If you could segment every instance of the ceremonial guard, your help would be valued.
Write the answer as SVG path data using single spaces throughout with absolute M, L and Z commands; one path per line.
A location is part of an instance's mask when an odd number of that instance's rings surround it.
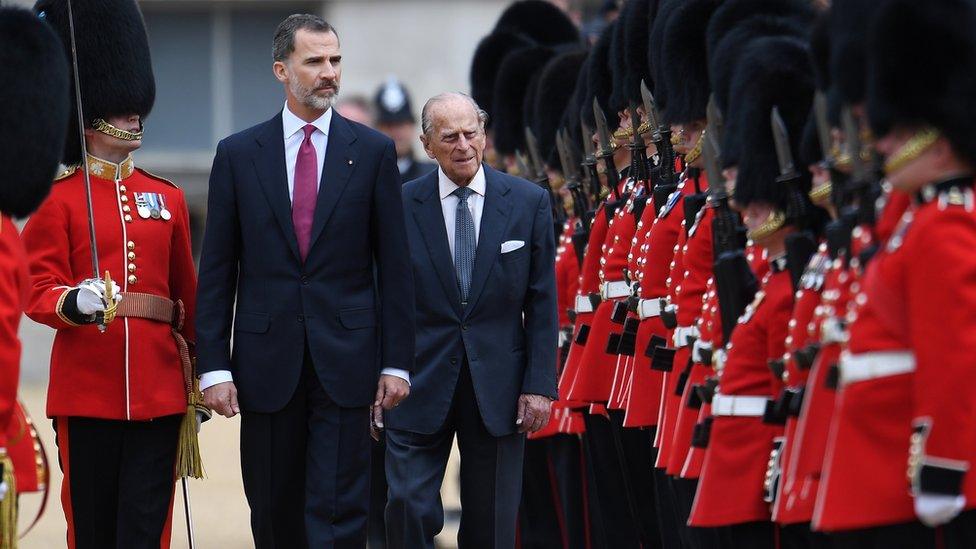
M 18 536 L 17 504 L 20 492 L 44 490 L 46 481 L 44 455 L 35 451 L 36 433 L 17 399 L 22 349 L 17 330 L 30 292 L 26 253 L 13 220 L 31 214 L 41 203 L 49 192 L 64 142 L 69 111 L 68 94 L 68 69 L 59 41 L 49 27 L 26 9 L 0 6 L 0 125 L 6 129 L 0 150 L 0 162 L 9 168 L 0 185 L 0 547 L 9 549 L 17 546 Z
M 972 286 L 976 271 L 972 250 L 976 242 L 973 187 L 976 152 L 972 112 L 963 107 L 975 91 L 970 76 L 976 65 L 976 47 L 971 30 L 976 24 L 976 8 L 970 2 L 940 1 L 924 5 L 895 0 L 880 6 L 867 23 L 865 113 L 884 163 L 883 168 L 889 185 L 912 198 L 893 232 L 880 245 L 869 263 L 849 310 L 850 340 L 839 366 L 839 393 L 827 451 L 824 480 L 814 525 L 833 534 L 835 547 L 972 547 L 976 539 L 973 507 L 976 503 L 976 485 L 969 470 L 975 456 L 976 425 L 971 388 L 975 371 L 967 358 L 976 344 L 972 328 L 975 308 Z M 930 80 L 906 85 L 901 75 L 925 70 Z M 854 169 L 851 184 L 867 184 L 870 171 Z M 866 475 L 850 461 L 870 459 L 871 475 Z M 909 45 L 900 40 L 907 31 L 917 38 Z
M 58 178 L 49 197 L 32 217 L 22 233 L 30 267 L 31 285 L 27 315 L 57 330 L 52 354 L 47 413 L 54 420 L 63 479 L 61 499 L 67 524 L 68 547 L 168 547 L 176 475 L 202 475 L 196 440 L 195 395 L 191 358 L 196 277 L 191 253 L 188 211 L 182 192 L 173 184 L 134 166 L 131 153 L 141 145 L 144 120 L 153 105 L 155 89 L 145 28 L 136 2 L 88 2 L 74 11 L 72 36 L 69 4 L 63 0 L 43 0 L 35 6 L 36 13 L 54 28 L 75 68 L 76 98 L 61 161 L 70 168 Z

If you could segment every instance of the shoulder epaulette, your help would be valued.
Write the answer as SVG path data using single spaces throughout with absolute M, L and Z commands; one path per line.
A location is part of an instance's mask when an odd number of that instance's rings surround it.
M 140 167 L 134 168 L 141 173 L 149 177 L 164 183 L 173 187 L 179 189 L 179 186 L 167 179 L 152 173 Z
M 63 180 L 69 177 L 74 174 L 77 170 L 79 166 L 70 166 L 61 172 L 56 176 L 54 180 L 55 182 Z

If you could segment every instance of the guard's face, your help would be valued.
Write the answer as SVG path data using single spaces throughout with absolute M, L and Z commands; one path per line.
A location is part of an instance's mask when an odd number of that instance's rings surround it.
M 942 163 L 941 158 L 944 147 L 947 143 L 944 138 L 940 138 L 936 143 L 930 146 L 896 170 L 886 174 L 887 179 L 896 189 L 908 192 L 912 192 L 933 181 L 939 177 L 938 168 Z M 917 134 L 915 128 L 898 127 L 876 142 L 875 146 L 878 151 L 886 160 L 901 153 L 906 144 Z
M 431 106 L 429 110 L 432 126 L 429 135 L 422 135 L 421 140 L 429 157 L 437 162 L 448 177 L 457 184 L 467 184 L 476 174 L 480 168 L 486 145 L 485 132 L 475 109 L 468 101 L 459 98 L 445 100 Z
M 295 48 L 286 61 L 274 63 L 274 72 L 279 81 L 285 83 L 288 95 L 307 107 L 318 110 L 325 110 L 334 105 L 340 88 L 341 70 L 341 55 L 338 36 L 333 32 L 315 32 L 302 29 L 296 33 L 294 42 Z
M 770 218 L 774 211 L 772 205 L 762 202 L 755 201 L 740 209 L 743 223 L 750 232 L 754 231 L 758 228 Z M 765 239 L 758 239 L 754 242 L 758 245 L 765 247 L 768 243 L 768 237 Z
M 675 138 L 674 150 L 679 154 L 686 154 L 694 148 L 698 141 L 705 126 L 703 122 L 696 121 L 688 124 L 677 124 L 672 127 L 672 134 Z
M 85 133 L 86 139 L 89 144 L 90 148 L 94 148 L 104 151 L 118 151 L 124 153 L 132 152 L 141 147 L 141 139 L 137 140 L 128 141 L 96 131 L 90 128 L 86 128 Z M 104 120 L 109 124 L 119 129 L 131 132 L 136 132 L 140 131 L 140 116 L 137 114 L 128 114 L 108 117 Z

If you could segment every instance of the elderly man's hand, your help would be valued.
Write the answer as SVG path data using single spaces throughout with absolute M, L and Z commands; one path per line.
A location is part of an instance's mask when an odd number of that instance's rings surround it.
M 231 381 L 227 381 L 209 387 L 203 391 L 204 403 L 207 407 L 225 417 L 230 418 L 236 415 L 240 410 L 237 399 L 237 392 L 235 384 Z
M 535 432 L 546 426 L 549 421 L 552 400 L 549 398 L 541 395 L 529 394 L 523 394 L 519 396 L 516 424 L 520 433 L 530 432 Z

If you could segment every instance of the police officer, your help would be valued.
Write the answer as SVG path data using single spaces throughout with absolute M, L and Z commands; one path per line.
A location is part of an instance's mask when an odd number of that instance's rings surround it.
M 401 82 L 391 75 L 378 89 L 374 99 L 376 114 L 376 128 L 394 140 L 397 156 L 397 165 L 403 182 L 405 183 L 433 171 L 437 167 L 435 163 L 415 159 L 414 146 L 417 142 L 417 121 L 414 115 L 409 94 Z
M 64 474 L 62 498 L 70 547 L 168 547 L 174 480 L 178 458 L 197 457 L 177 452 L 189 449 L 195 436 L 193 372 L 190 359 L 196 279 L 191 251 L 188 212 L 183 194 L 174 184 L 136 167 L 130 154 L 141 146 L 144 120 L 153 105 L 155 90 L 146 33 L 138 6 L 132 1 L 88 2 L 74 12 L 87 157 L 83 157 L 76 115 L 70 118 L 62 162 L 70 168 L 60 176 L 48 198 L 31 218 L 22 234 L 29 260 L 31 285 L 27 315 L 57 330 L 52 355 L 47 414 L 54 419 L 60 462 Z M 34 10 L 55 29 L 70 60 L 67 1 L 41 0 Z M 95 242 L 89 242 L 90 215 L 86 206 L 86 169 L 90 176 Z M 96 248 L 101 273 L 92 275 L 92 253 Z

